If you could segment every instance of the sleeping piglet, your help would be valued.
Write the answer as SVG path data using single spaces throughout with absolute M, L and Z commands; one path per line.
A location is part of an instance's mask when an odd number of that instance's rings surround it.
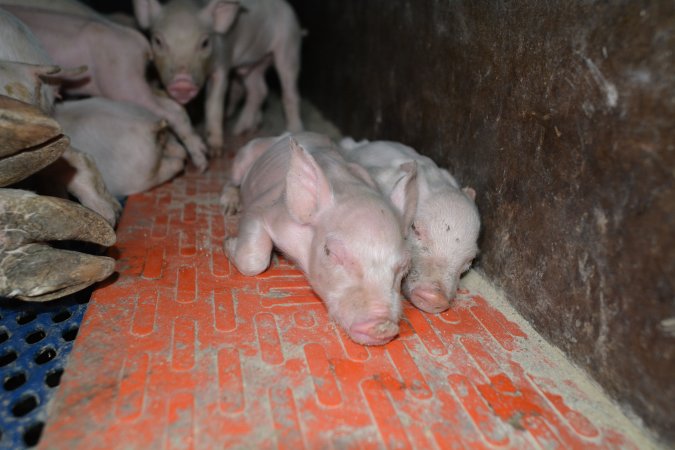
M 17 17 L 0 7 L 0 94 L 35 106 L 48 115 L 52 115 L 57 90 L 61 82 L 70 80 L 70 77 L 82 75 L 87 67 L 77 67 L 66 69 L 54 64 L 51 58 L 31 29 Z M 66 147 L 57 160 L 57 153 L 49 152 L 53 157 L 42 159 L 37 151 L 23 152 L 23 156 L 32 155 L 31 164 L 23 163 L 23 169 L 31 168 L 25 175 L 36 172 L 46 166 L 43 173 L 49 181 L 47 185 L 60 191 L 64 188 L 73 195 L 85 206 L 95 211 L 105 218 L 111 225 L 115 224 L 121 212 L 121 205 L 105 188 L 99 170 L 89 157 L 71 147 Z M 67 167 L 68 174 L 59 173 L 59 168 Z M 11 147 L 15 142 L 3 142 L 4 147 Z
M 87 99 L 63 102 L 56 105 L 55 117 L 71 140 L 71 145 L 92 157 L 102 174 L 107 189 L 115 196 L 125 196 L 144 191 L 171 179 L 183 170 L 187 152 L 170 132 L 167 122 L 141 106 L 132 103 L 115 101 L 100 97 L 92 97 Z
M 415 306 L 424 311 L 434 313 L 446 310 L 455 295 L 461 274 L 467 271 L 477 253 L 477 242 L 480 226 L 480 218 L 475 202 L 475 191 L 468 187 L 461 189 L 455 178 L 444 169 L 439 168 L 430 158 L 421 155 L 411 148 L 399 143 L 387 141 L 366 141 L 356 142 L 350 138 L 346 138 L 339 142 L 346 159 L 359 164 L 366 168 L 384 192 L 391 192 L 401 174 L 399 166 L 406 161 L 416 161 L 418 169 L 419 196 L 417 209 L 408 239 L 412 253 L 412 264 L 410 272 L 403 283 L 403 293 Z
M 403 230 L 410 226 L 417 200 L 416 167 L 414 163 L 405 166 L 388 199 L 383 196 L 367 173 L 360 167 L 344 160 L 331 140 L 323 135 L 305 132 L 274 138 L 255 139 L 239 150 L 234 161 L 230 179 L 220 200 L 226 211 L 235 212 L 240 195 L 241 211 L 238 236 L 226 239 L 225 249 L 230 259 L 243 275 L 254 276 L 267 269 L 274 246 L 293 260 L 306 275 L 311 286 L 326 304 L 329 314 L 355 342 L 367 345 L 382 345 L 398 335 L 401 307 L 400 284 L 409 267 L 410 256 L 404 241 Z

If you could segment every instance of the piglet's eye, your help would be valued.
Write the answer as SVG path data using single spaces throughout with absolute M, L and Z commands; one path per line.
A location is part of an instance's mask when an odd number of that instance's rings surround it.
M 413 224 L 412 222 L 411 227 L 412 231 L 414 232 L 415 236 L 419 238 L 421 236 L 420 232 L 417 228 L 414 222 Z
M 160 37 L 156 35 L 153 35 L 152 38 L 152 45 L 158 49 L 160 49 L 164 46 Z
M 330 256 L 331 253 L 329 248 L 328 245 L 324 245 L 324 252 L 326 256 Z
M 203 50 L 209 47 L 210 43 L 210 38 L 207 37 L 203 39 L 201 43 L 201 49 Z

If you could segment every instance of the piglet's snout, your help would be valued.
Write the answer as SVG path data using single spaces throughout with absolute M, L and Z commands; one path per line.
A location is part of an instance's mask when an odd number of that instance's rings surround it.
M 355 324 L 350 327 L 348 333 L 355 342 L 365 345 L 382 345 L 392 340 L 399 333 L 399 327 L 397 323 L 387 319 L 376 319 Z
M 443 293 L 439 286 L 421 286 L 413 289 L 410 295 L 410 301 L 419 309 L 429 313 L 439 313 L 449 308 L 450 306 L 451 299 Z
M 196 96 L 199 91 L 199 87 L 194 82 L 191 76 L 184 74 L 179 74 L 174 78 L 167 88 L 169 95 L 179 103 L 182 104 L 186 104 Z

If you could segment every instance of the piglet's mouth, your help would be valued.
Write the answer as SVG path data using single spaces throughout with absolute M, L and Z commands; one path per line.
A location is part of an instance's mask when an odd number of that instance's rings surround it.
M 410 291 L 412 292 L 406 293 L 406 297 L 419 309 L 425 312 L 434 314 L 442 312 L 446 310 L 450 307 L 452 298 L 451 298 L 444 294 L 440 288 L 435 286 L 417 286 Z
M 384 319 L 386 320 L 375 320 L 353 325 L 349 330 L 348 333 L 351 339 L 357 343 L 364 345 L 383 345 L 389 342 L 397 336 L 399 331 L 398 325 L 391 321 Z
M 167 89 L 170 96 L 179 103 L 183 105 L 187 103 L 191 100 L 198 94 L 199 90 L 197 86 L 193 83 L 185 80 L 180 80 L 172 83 Z

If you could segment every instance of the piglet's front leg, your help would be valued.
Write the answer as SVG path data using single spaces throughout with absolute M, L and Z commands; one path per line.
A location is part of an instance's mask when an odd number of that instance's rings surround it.
M 185 109 L 173 100 L 165 97 L 152 95 L 155 99 L 154 103 L 158 106 L 149 109 L 159 116 L 165 118 L 173 130 L 184 145 L 191 158 L 192 162 L 200 172 L 204 172 L 208 166 L 208 161 L 206 157 L 207 151 L 206 146 L 201 138 L 195 132 Z M 149 107 L 144 104 L 143 106 Z
M 223 129 L 223 122 L 225 95 L 227 87 L 227 80 L 226 73 L 224 68 L 218 68 L 213 73 L 207 86 L 205 111 L 207 134 L 207 142 L 210 154 L 213 156 L 218 156 L 222 155 L 224 146 Z
M 265 271 L 269 267 L 273 247 L 273 243 L 268 233 L 264 228 L 262 220 L 258 217 L 246 213 L 240 220 L 238 236 L 225 239 L 224 249 L 229 259 L 243 275 L 250 276 L 255 276 Z
M 219 201 L 222 207 L 224 213 L 229 216 L 234 215 L 241 210 L 240 195 L 240 190 L 237 186 L 230 184 L 226 184 L 223 189 Z

